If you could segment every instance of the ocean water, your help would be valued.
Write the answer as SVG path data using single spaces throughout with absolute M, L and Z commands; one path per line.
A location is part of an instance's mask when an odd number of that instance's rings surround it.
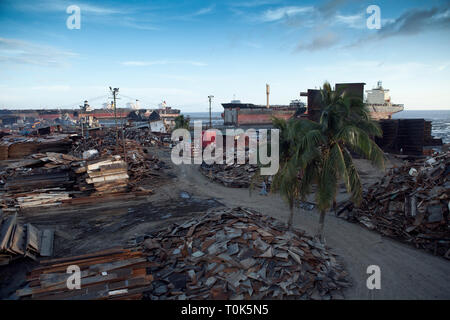
M 406 118 L 404 119 L 419 118 L 424 118 L 425 120 L 432 121 L 432 135 L 436 138 L 442 138 L 443 143 L 450 143 L 450 110 L 404 110 L 404 111 L 397 113 L 393 115 L 393 119 L 399 119 Z
M 408 119 L 413 118 L 423 118 L 427 120 L 432 121 L 432 135 L 436 138 L 442 138 L 444 143 L 450 143 L 450 110 L 406 110 L 393 115 L 393 119 L 399 119 L 404 118 Z M 205 123 L 209 122 L 209 112 L 197 112 L 185 113 L 181 113 L 190 117 L 191 121 L 197 120 L 201 120 Z M 223 120 L 220 112 L 212 112 L 212 119 L 213 125 L 223 125 Z
M 185 116 L 189 116 L 191 121 L 194 121 L 199 120 L 203 122 L 203 124 L 209 123 L 209 112 L 180 112 Z M 223 119 L 221 116 L 221 112 L 213 112 L 211 113 L 211 117 L 212 125 L 214 126 L 223 125 Z

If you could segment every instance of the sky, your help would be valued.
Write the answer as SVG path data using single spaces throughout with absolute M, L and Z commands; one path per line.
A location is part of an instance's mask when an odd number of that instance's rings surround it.
M 208 112 L 208 96 L 213 94 L 212 111 L 222 112 L 221 104 L 236 99 L 250 103 L 265 104 L 265 83 L 271 84 L 270 104 L 288 104 L 291 100 L 300 98 L 300 92 L 321 87 L 324 82 L 366 82 L 366 89 L 374 88 L 379 79 L 389 89 L 393 102 L 405 104 L 405 110 L 424 109 L 450 109 L 450 1 L 438 0 L 423 1 L 419 0 L 336 0 L 314 1 L 263 0 L 185 1 L 132 1 L 0 0 L 0 108 L 77 108 L 86 98 L 92 107 L 100 107 L 111 99 L 109 86 L 119 88 L 119 108 L 138 99 L 141 107 L 153 108 L 163 101 L 185 112 Z M 367 22 L 374 13 L 366 10 L 371 4 L 380 8 L 380 29 L 368 29 Z M 69 29 L 66 24 L 74 12 L 66 9 L 73 5 L 80 7 L 80 29 Z

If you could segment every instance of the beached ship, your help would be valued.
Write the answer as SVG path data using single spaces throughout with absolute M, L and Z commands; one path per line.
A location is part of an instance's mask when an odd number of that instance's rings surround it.
M 239 100 L 233 100 L 229 103 L 222 103 L 224 110 L 222 116 L 224 120 L 224 125 L 244 126 L 247 125 L 265 125 L 272 124 L 272 117 L 288 119 L 294 116 L 299 116 L 305 113 L 306 107 L 304 103 L 299 100 L 292 100 L 289 105 L 270 105 L 269 102 L 270 86 L 266 85 L 267 102 L 266 105 L 257 105 L 249 103 L 243 103 Z
M 153 110 L 155 111 L 164 119 L 174 119 L 179 116 L 181 111 L 179 109 L 175 109 L 167 105 L 166 101 L 163 101 L 162 103 L 158 105 L 158 109 Z
M 393 104 L 390 97 L 389 90 L 382 87 L 382 82 L 378 80 L 377 87 L 371 90 L 366 90 L 367 95 L 365 103 L 369 109 L 372 119 L 376 120 L 387 119 L 391 119 L 392 115 L 399 112 L 404 110 L 403 104 Z

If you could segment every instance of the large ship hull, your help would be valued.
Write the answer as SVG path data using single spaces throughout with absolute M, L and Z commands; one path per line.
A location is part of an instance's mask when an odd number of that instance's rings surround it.
M 393 114 L 403 111 L 404 109 L 403 105 L 380 105 L 366 104 L 367 108 L 369 109 L 371 118 L 374 120 L 384 120 L 391 119 Z
M 263 125 L 272 124 L 272 118 L 289 119 L 296 115 L 303 113 L 307 109 L 295 106 L 272 106 L 268 108 L 264 106 L 249 104 L 245 104 L 223 103 L 224 111 L 223 117 L 224 119 L 224 125 L 244 126 L 247 125 Z

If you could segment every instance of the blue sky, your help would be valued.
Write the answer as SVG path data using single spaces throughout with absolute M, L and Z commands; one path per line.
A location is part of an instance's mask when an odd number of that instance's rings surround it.
M 268 0 L 184 1 L 86 1 L 44 0 L 40 1 L 0 0 L 0 108 L 75 107 L 88 98 L 92 106 L 99 107 L 108 100 L 108 86 L 119 87 L 121 95 L 120 106 L 138 98 L 142 107 L 154 107 L 162 101 L 188 112 L 207 111 L 208 95 L 214 95 L 212 111 L 222 111 L 221 103 L 236 98 L 244 102 L 265 103 L 265 83 L 271 84 L 271 104 L 286 104 L 308 88 L 319 88 L 325 80 L 332 82 L 365 82 L 369 90 L 379 79 L 390 90 L 393 102 L 405 104 L 406 109 L 450 109 L 450 1 L 437 0 L 425 1 L 373 1 L 347 0 L 301 1 Z M 379 5 L 381 12 L 382 29 L 376 30 L 366 28 L 367 10 L 368 5 Z M 81 29 L 68 30 L 66 7 L 77 4 L 81 10 Z

